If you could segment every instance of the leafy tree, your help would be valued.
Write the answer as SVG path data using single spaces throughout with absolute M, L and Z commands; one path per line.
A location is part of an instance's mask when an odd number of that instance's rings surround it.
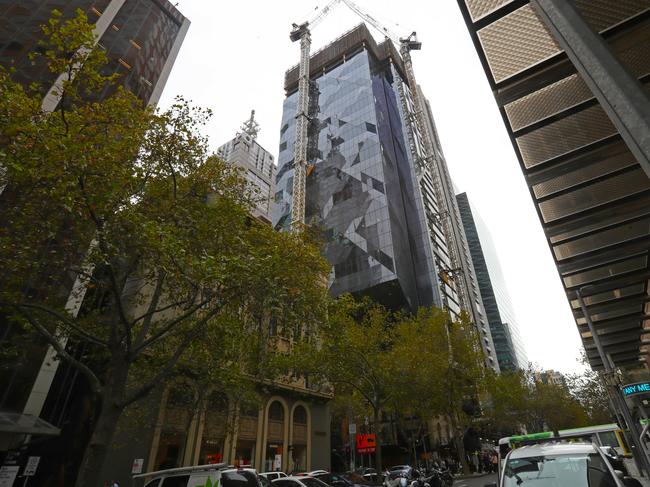
M 61 100 L 53 112 L 43 111 L 41 90 L 23 88 L 12 81 L 10 73 L 0 71 L 0 160 L 5 168 L 7 185 L 2 195 L 3 211 L 0 221 L 0 311 L 12 322 L 41 337 L 56 350 L 57 356 L 79 370 L 87 380 L 99 404 L 98 418 L 77 479 L 77 486 L 99 485 L 101 469 L 118 420 L 126 409 L 177 373 L 189 373 L 211 380 L 226 389 L 242 376 L 260 378 L 265 372 L 259 362 L 269 322 L 266 312 L 282 318 L 289 327 L 317 318 L 326 305 L 325 278 L 327 267 L 308 235 L 280 234 L 249 216 L 254 203 L 239 172 L 209 154 L 207 141 L 199 132 L 211 113 L 194 107 L 180 97 L 170 109 L 160 112 L 145 107 L 132 95 L 114 85 L 111 96 L 99 102 L 92 101 L 95 92 L 116 80 L 101 74 L 106 59 L 103 51 L 94 48 L 93 30 L 80 10 L 77 18 L 64 23 L 57 13 L 44 30 L 48 37 L 44 59 L 53 74 L 66 74 L 55 93 Z M 89 344 L 91 352 L 76 358 L 65 346 L 69 338 Z M 82 302 L 86 294 L 93 297 L 94 307 L 86 300 L 80 312 L 69 303 Z M 261 345 L 244 347 L 243 337 L 252 338 Z

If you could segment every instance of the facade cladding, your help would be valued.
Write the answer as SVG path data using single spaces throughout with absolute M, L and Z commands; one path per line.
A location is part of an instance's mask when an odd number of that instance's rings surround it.
M 36 83 L 44 94 L 48 91 L 57 78 L 56 74 L 50 72 L 41 58 L 29 59 L 30 53 L 44 52 L 38 44 L 43 37 L 41 26 L 47 23 L 54 9 L 60 10 L 64 19 L 73 18 L 77 9 L 84 10 L 90 22 L 103 26 L 97 33 L 99 47 L 105 50 L 109 59 L 104 74 L 120 74 L 119 83 L 146 103 L 155 103 L 160 95 L 172 63 L 189 24 L 188 20 L 169 2 L 163 0 L 0 0 L 0 64 L 7 68 L 16 68 L 15 79 L 25 85 Z M 106 97 L 115 88 L 107 86 L 103 92 L 94 94 L 93 98 L 100 100 Z
M 224 144 L 217 149 L 217 154 L 226 162 L 237 165 L 242 169 L 256 200 L 255 216 L 271 221 L 273 205 L 272 199 L 274 194 L 276 169 L 273 156 L 267 151 L 255 140 L 255 136 L 244 132 L 236 134 L 235 138 Z
M 322 73 L 312 81 L 310 92 L 310 115 L 306 212 L 306 222 L 320 229 L 326 238 L 325 255 L 332 266 L 330 277 L 330 291 L 334 296 L 348 292 L 369 294 L 388 306 L 416 310 L 422 306 L 442 305 L 437 288 L 435 268 L 427 231 L 422 200 L 413 163 L 404 132 L 405 123 L 399 91 L 409 92 L 396 65 L 375 55 L 387 49 L 377 49 L 365 26 L 359 26 L 349 34 L 367 33 L 365 40 L 373 47 L 368 51 L 361 42 L 354 52 L 347 52 L 339 65 Z M 284 104 L 277 178 L 276 207 L 273 223 L 277 229 L 287 229 L 290 225 L 294 158 L 295 118 L 298 94 L 295 87 L 288 94 Z
M 519 333 L 518 327 L 498 261 L 487 229 L 472 206 L 466 193 L 462 193 L 456 196 L 477 279 L 479 288 L 493 340 L 500 369 L 503 371 L 526 367 L 528 362 Z

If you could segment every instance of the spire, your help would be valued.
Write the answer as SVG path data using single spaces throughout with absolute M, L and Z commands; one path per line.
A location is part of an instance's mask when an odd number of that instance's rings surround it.
M 245 121 L 241 127 L 242 132 L 248 134 L 252 139 L 256 139 L 257 135 L 260 130 L 259 125 L 254 118 L 255 114 L 255 110 L 251 110 L 251 114 L 249 119 L 246 122 Z

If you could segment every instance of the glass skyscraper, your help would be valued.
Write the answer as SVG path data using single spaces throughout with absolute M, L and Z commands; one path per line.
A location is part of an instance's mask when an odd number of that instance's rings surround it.
M 472 296 L 469 283 L 473 282 L 473 269 L 463 261 L 460 269 L 454 269 L 448 245 L 452 242 L 458 247 L 457 255 L 464 255 L 464 236 L 459 233 L 451 240 L 444 234 L 442 219 L 460 220 L 451 183 L 428 105 L 423 128 L 416 121 L 412 89 L 406 81 L 402 59 L 390 40 L 377 45 L 363 23 L 311 56 L 310 65 L 310 87 L 305 220 L 311 227 L 319 229 L 325 240 L 324 253 L 332 267 L 329 278 L 331 295 L 347 293 L 367 295 L 390 308 L 415 311 L 420 307 L 437 307 L 447 309 L 455 319 L 462 311 L 458 285 L 465 286 L 464 295 Z M 286 95 L 282 121 L 273 224 L 279 229 L 289 229 L 291 222 L 294 163 L 295 121 L 298 97 L 298 67 L 287 71 L 285 82 Z M 467 306 L 479 333 L 487 365 L 498 370 L 490 333 L 482 313 L 479 294 Z M 427 160 L 424 148 L 424 129 L 435 143 L 434 154 Z M 444 195 L 441 200 L 435 187 L 437 180 L 442 180 Z
M 435 279 L 435 270 L 416 174 L 404 131 L 405 123 L 399 90 L 405 89 L 399 56 L 390 43 L 376 44 L 363 24 L 354 29 L 313 57 L 312 71 L 323 63 L 339 62 L 313 76 L 310 93 L 310 116 L 306 213 L 306 222 L 320 229 L 325 237 L 325 256 L 331 264 L 330 290 L 333 295 L 363 292 L 392 307 L 416 310 L 422 306 L 442 305 Z M 291 220 L 291 209 L 296 106 L 298 97 L 296 80 L 291 69 L 287 74 L 287 96 L 284 104 L 275 199 L 276 210 L 273 222 L 277 228 L 288 228 Z
M 502 371 L 526 368 L 528 362 L 506 286 L 496 252 L 492 243 L 491 237 L 487 228 L 476 211 L 472 206 L 466 193 L 461 193 L 456 196 L 466 236 L 488 322 L 490 327 L 499 365 Z

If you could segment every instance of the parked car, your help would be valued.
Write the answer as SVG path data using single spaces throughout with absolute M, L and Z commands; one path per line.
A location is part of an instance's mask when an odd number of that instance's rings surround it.
M 268 478 L 264 476 L 258 475 L 258 478 L 260 482 L 262 487 L 269 487 L 271 486 L 271 482 Z
M 388 472 L 384 479 L 384 487 L 398 487 L 400 482 L 400 478 L 404 478 L 410 483 L 416 476 L 420 476 L 415 474 L 416 470 L 408 465 L 399 465 L 389 468 Z
M 261 476 L 266 478 L 270 481 L 277 480 L 275 479 L 281 478 L 288 477 L 287 473 L 281 472 L 265 472 L 258 474 Z
M 356 472 L 360 475 L 366 480 L 373 483 L 379 483 L 380 479 L 380 475 L 375 468 L 359 468 Z
M 277 479 L 272 481 L 272 487 L 328 487 L 328 485 L 320 480 L 316 478 L 310 476 L 304 475 L 296 475 Z
M 355 477 L 363 483 L 356 482 L 348 478 L 345 474 L 327 472 L 323 473 L 319 473 L 311 476 L 327 484 L 331 487 L 368 487 L 368 484 L 362 476 L 358 475 Z
M 251 468 L 236 468 L 223 464 L 212 464 L 199 466 L 176 468 L 134 475 L 132 479 L 145 478 L 152 478 L 149 482 L 145 484 L 145 487 L 196 487 L 208 485 L 226 487 L 262 487 L 259 478 L 255 469 Z

